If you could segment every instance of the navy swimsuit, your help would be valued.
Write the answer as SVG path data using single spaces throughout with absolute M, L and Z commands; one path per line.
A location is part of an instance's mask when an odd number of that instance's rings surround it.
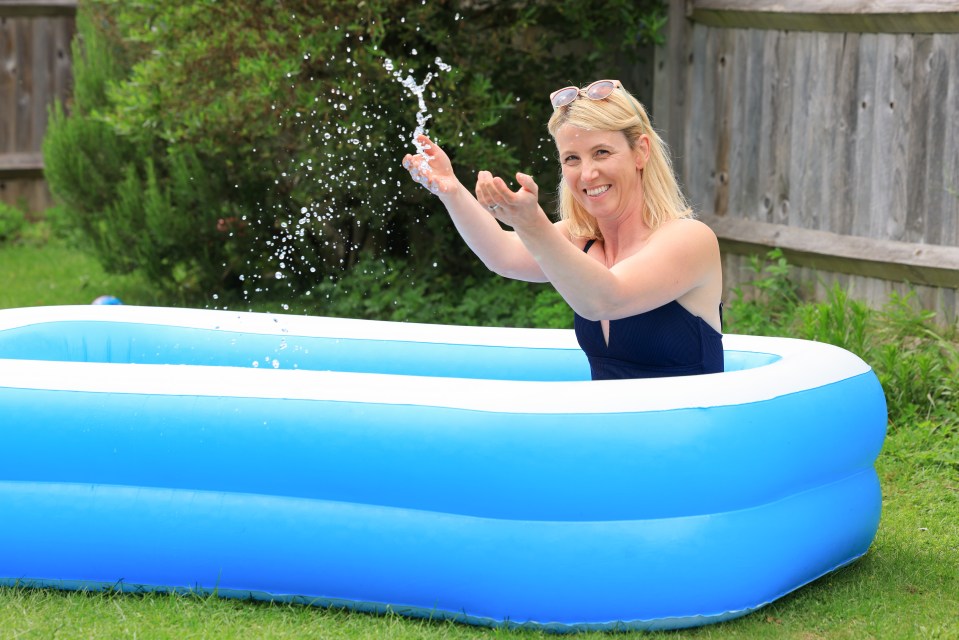
M 574 313 L 574 326 L 577 339 L 588 359 L 593 380 L 679 376 L 722 372 L 724 367 L 722 335 L 700 317 L 695 316 L 675 300 L 648 312 L 609 322 L 609 346 L 605 342 L 600 321 L 589 321 Z M 590 240 L 583 249 L 588 251 L 595 240 Z

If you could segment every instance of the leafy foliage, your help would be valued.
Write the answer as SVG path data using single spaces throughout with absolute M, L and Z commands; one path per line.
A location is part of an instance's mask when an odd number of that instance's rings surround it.
M 959 467 L 959 393 L 956 383 L 959 378 L 959 338 L 955 330 L 936 325 L 934 313 L 918 307 L 912 294 L 906 296 L 892 295 L 883 309 L 873 310 L 853 299 L 836 283 L 824 302 L 802 302 L 789 278 L 789 266 L 779 251 L 772 251 L 763 258 L 755 257 L 750 261 L 757 280 L 736 290 L 727 315 L 728 331 L 761 335 L 782 335 L 834 344 L 857 354 L 874 369 L 885 391 L 892 435 L 917 441 L 903 450 L 922 454 L 922 461 Z
M 460 276 L 436 268 L 424 269 L 412 274 L 409 262 L 400 257 L 387 260 L 363 259 L 336 281 L 328 279 L 283 307 L 286 312 L 317 314 L 340 317 L 462 325 L 564 328 L 572 328 L 572 310 L 551 286 L 507 280 L 489 273 Z
M 18 238 L 26 224 L 26 214 L 20 208 L 0 202 L 0 244 L 13 241 Z
M 795 313 L 801 303 L 798 288 L 789 278 L 790 267 L 781 250 L 773 248 L 764 258 L 754 254 L 748 257 L 749 269 L 757 275 L 747 286 L 736 287 L 732 291 L 734 302 L 725 312 L 725 320 L 741 333 L 755 335 L 776 335 Z
M 55 108 L 45 147 L 50 183 L 106 266 L 113 271 L 143 270 L 158 286 L 194 299 L 230 292 L 248 298 L 267 290 L 285 299 L 307 292 L 319 281 L 337 280 L 365 258 L 403 259 L 412 270 L 439 268 L 466 278 L 482 269 L 462 245 L 435 199 L 406 178 L 399 165 L 410 144 L 419 105 L 400 79 L 426 84 L 430 134 L 448 149 L 466 185 L 481 167 L 508 176 L 522 168 L 548 185 L 556 171 L 545 135 L 549 92 L 558 86 L 616 74 L 620 61 L 641 55 L 643 45 L 657 38 L 666 14 L 660 0 L 563 0 L 553 3 L 375 0 L 359 3 L 267 0 L 130 2 L 90 0 L 80 5 L 74 60 L 77 91 L 71 104 Z

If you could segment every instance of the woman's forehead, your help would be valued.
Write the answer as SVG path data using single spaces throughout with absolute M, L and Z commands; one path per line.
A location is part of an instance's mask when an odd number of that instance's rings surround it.
M 577 146 L 591 147 L 600 144 L 626 144 L 625 134 L 621 131 L 614 131 L 587 129 L 566 124 L 558 130 L 555 139 L 558 148 Z

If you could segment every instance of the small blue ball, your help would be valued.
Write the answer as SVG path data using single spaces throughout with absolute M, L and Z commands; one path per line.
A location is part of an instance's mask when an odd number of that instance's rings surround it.
M 119 305 L 123 304 L 121 300 L 115 296 L 107 295 L 103 295 L 95 299 L 91 304 L 98 305 Z

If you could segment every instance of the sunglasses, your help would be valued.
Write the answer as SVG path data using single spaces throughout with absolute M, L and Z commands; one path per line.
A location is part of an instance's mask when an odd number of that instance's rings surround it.
M 605 79 L 595 81 L 584 88 L 580 88 L 573 86 L 562 88 L 550 94 L 550 101 L 554 109 L 558 109 L 571 103 L 582 96 L 594 101 L 601 100 L 608 98 L 616 88 L 622 87 L 618 80 Z

